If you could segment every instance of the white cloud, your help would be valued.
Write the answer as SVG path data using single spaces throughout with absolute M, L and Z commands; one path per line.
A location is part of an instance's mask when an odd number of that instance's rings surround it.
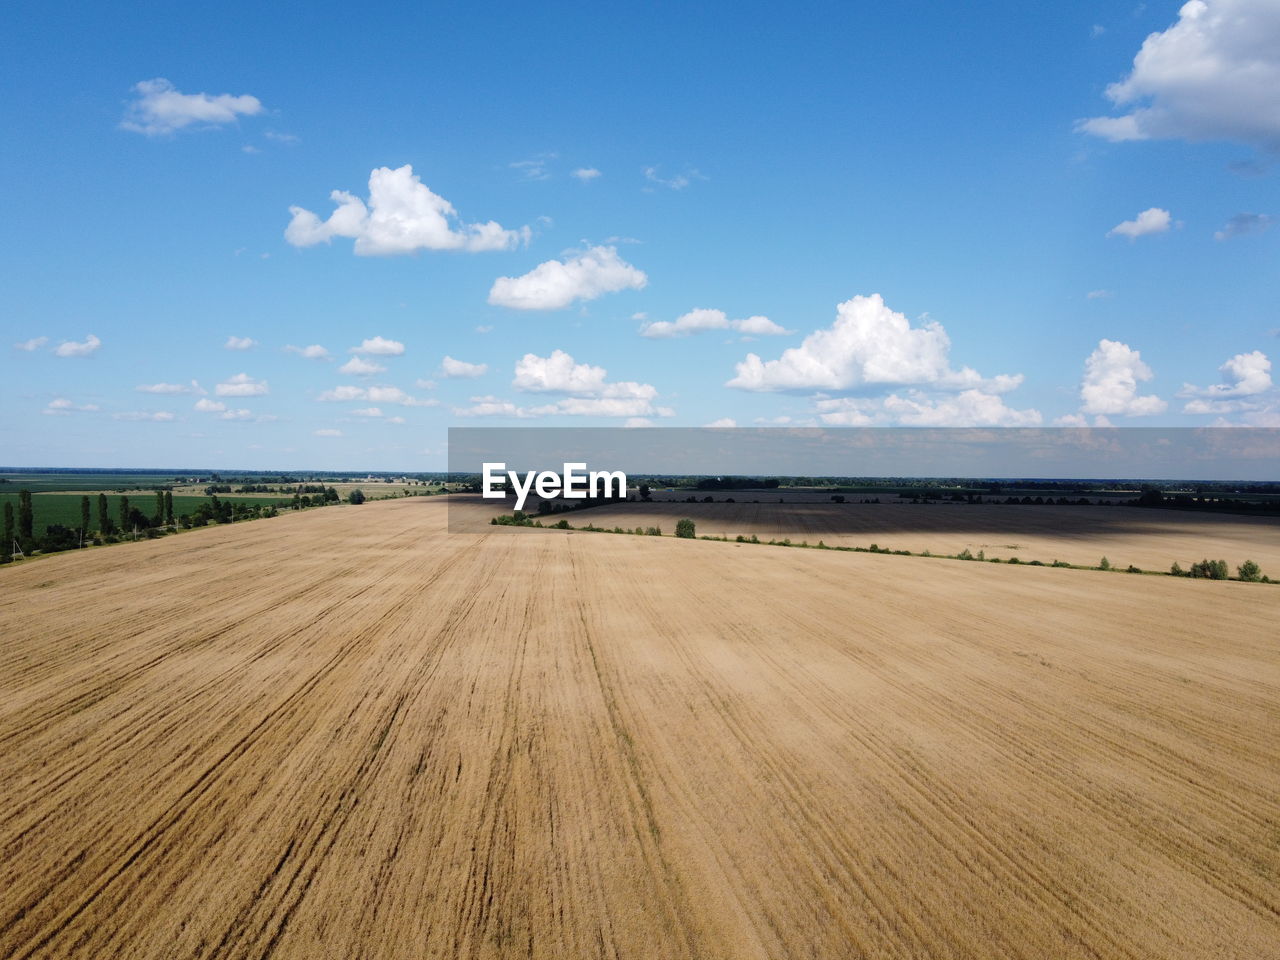
M 525 408 L 492 396 L 471 397 L 472 407 L 453 408 L 457 416 L 499 416 L 525 418 L 559 415 L 628 418 L 675 415 L 671 409 L 652 405 L 658 391 L 652 385 L 633 382 L 609 382 L 604 368 L 574 361 L 573 356 L 556 349 L 548 358 L 527 353 L 516 365 L 512 385 L 522 392 L 568 394 L 555 402 Z
M 370 173 L 368 206 L 359 198 L 347 192 L 334 190 L 330 196 L 338 208 L 324 221 L 310 211 L 297 206 L 289 207 L 292 218 L 285 232 L 285 239 L 294 246 L 304 247 L 330 241 L 334 236 L 354 238 L 354 252 L 358 255 L 390 255 L 407 254 L 421 249 L 436 250 L 490 251 L 511 249 L 529 241 L 531 232 L 528 226 L 509 231 L 494 221 L 474 224 L 457 223 L 457 212 L 449 202 L 433 192 L 415 175 L 410 164 L 394 170 L 383 166 Z
M 428 379 L 424 379 L 420 378 L 415 381 L 415 386 L 420 389 L 431 390 L 435 389 L 437 385 L 436 381 Z
M 439 375 L 444 378 L 461 379 L 476 378 L 485 374 L 488 369 L 487 364 L 476 364 L 454 359 L 446 354 L 441 363 Z
M 892 424 L 923 427 L 1036 426 L 1042 422 L 1041 414 L 1035 409 L 1018 410 L 1007 406 L 1001 396 L 979 389 L 968 389 L 955 394 L 931 394 L 921 390 L 909 390 L 904 395 L 893 393 L 881 398 L 852 397 L 818 398 L 814 403 L 820 421 L 827 426 L 864 426 Z
M 495 280 L 488 297 L 490 304 L 525 310 L 551 310 L 566 307 L 576 301 L 590 301 L 604 294 L 630 289 L 643 289 L 648 281 L 646 273 L 622 260 L 612 246 L 597 246 L 564 261 L 554 260 L 546 261 L 520 277 L 501 277 Z
M 493 396 L 472 396 L 469 401 L 472 405 L 468 407 L 453 407 L 452 411 L 455 416 L 464 417 L 479 417 L 498 416 L 524 419 L 530 416 L 527 412 L 508 401 L 503 401 Z
M 1222 229 L 1214 233 L 1214 239 L 1220 242 L 1249 233 L 1263 232 L 1271 226 L 1273 218 L 1264 214 L 1249 213 L 1245 212 L 1237 214 L 1229 219 Z
M 1106 236 L 1124 236 L 1132 240 L 1145 235 L 1167 232 L 1172 224 L 1170 212 L 1160 208 L 1150 208 L 1138 214 L 1135 219 L 1121 222 L 1107 232 Z
M 252 411 L 244 408 L 237 409 L 229 409 L 219 414 L 219 419 L 231 421 L 246 421 L 254 419 Z
M 343 436 L 342 431 L 337 429 L 329 428 L 324 428 L 313 431 L 314 436 L 326 438 L 338 438 Z
M 476 333 L 482 334 L 486 334 L 490 332 L 494 329 L 492 325 L 478 325 L 474 328 Z
M 1140 352 L 1121 342 L 1102 339 L 1086 361 L 1080 393 L 1082 402 L 1081 412 L 1086 414 L 1136 416 L 1154 415 L 1165 411 L 1167 404 L 1156 395 L 1138 396 L 1138 384 L 1152 379 L 1152 370 L 1141 360 Z
M 697 308 L 682 315 L 674 321 L 658 321 L 647 323 L 641 328 L 641 335 L 648 338 L 671 338 L 688 336 L 701 331 L 731 329 L 750 335 L 786 335 L 794 332 L 785 329 L 763 316 L 753 316 L 742 319 L 729 319 L 723 311 L 716 309 Z
M 890 310 L 879 295 L 857 296 L 838 305 L 836 319 L 830 328 L 819 330 L 806 337 L 800 346 L 784 351 L 779 359 L 764 361 L 752 352 L 736 366 L 736 376 L 725 385 L 751 391 L 849 390 L 880 386 L 925 386 L 946 390 L 980 389 L 988 393 L 1008 392 L 1021 384 L 1022 375 L 1001 375 L 988 380 L 969 367 L 953 371 L 949 361 L 950 340 L 942 326 L 934 320 L 914 328 L 903 314 Z
M 384 338 L 380 336 L 364 339 L 359 346 L 350 348 L 348 352 L 354 354 L 386 356 L 399 356 L 405 354 L 405 345 L 401 342 Z
M 353 416 L 368 418 L 383 418 L 383 411 L 376 407 L 357 409 L 351 412 Z
M 269 392 L 267 380 L 256 380 L 245 373 L 240 373 L 216 385 L 215 394 L 219 396 L 241 397 L 265 395 Z
M 30 352 L 38 349 L 48 342 L 48 337 L 41 336 L 13 344 L 15 349 Z
M 294 345 L 286 345 L 283 349 L 287 352 L 294 353 L 304 358 L 308 359 L 327 360 L 331 359 L 331 355 L 327 349 L 317 343 L 303 347 L 299 347 Z
M 737 427 L 737 423 L 733 418 L 724 417 L 705 424 L 706 428 L 732 428 Z
M 695 180 L 704 180 L 707 178 L 695 169 L 689 168 L 683 173 L 668 177 L 660 176 L 658 166 L 650 166 L 643 169 L 644 178 L 651 183 L 677 191 L 685 189 Z
M 340 373 L 351 375 L 365 376 L 385 372 L 386 367 L 358 356 L 352 356 L 347 362 L 338 368 Z
M 296 135 L 289 133 L 268 130 L 262 135 L 267 139 L 280 143 L 289 144 L 295 144 L 300 142 L 300 138 Z
M 1280 43 L 1280 5 L 1271 0 L 1191 0 L 1180 8 L 1178 21 L 1165 31 L 1150 34 L 1135 57 L 1132 71 L 1124 80 L 1107 86 L 1107 97 L 1118 107 L 1132 111 L 1117 117 L 1097 117 L 1080 121 L 1076 128 L 1112 141 L 1182 138 L 1191 141 L 1227 140 L 1251 144 L 1272 151 L 1280 149 Z
M 1082 414 L 1068 414 L 1056 418 L 1052 421 L 1054 426 L 1084 428 L 1088 427 L 1088 420 Z
M 65 341 L 53 350 L 54 354 L 59 357 L 81 357 L 91 355 L 101 347 L 101 341 L 95 335 L 89 334 L 83 342 Z
M 598 178 L 602 176 L 601 171 L 595 168 L 579 168 L 572 171 L 571 175 L 580 181 L 585 183 Z
M 606 382 L 607 371 L 602 367 L 577 362 L 566 352 L 556 349 L 546 358 L 531 353 L 525 355 L 517 362 L 512 386 L 524 392 L 556 392 L 588 397 L 652 400 L 658 393 L 652 385 L 630 382 Z
M 134 389 L 138 392 L 169 395 L 176 394 L 204 394 L 205 392 L 196 380 L 192 380 L 187 384 L 183 384 L 162 382 L 153 384 L 139 385 Z
M 432 399 L 418 399 L 395 386 L 380 386 L 360 387 L 343 385 L 323 392 L 315 398 L 320 402 L 343 402 L 360 401 L 418 407 L 429 407 L 439 405 L 439 401 Z
M 207 398 L 201 398 L 194 404 L 193 409 L 202 412 L 221 412 L 227 409 L 224 402 L 211 400 Z
M 161 77 L 137 83 L 133 88 L 136 98 L 128 103 L 125 117 L 121 124 L 122 128 L 152 136 L 168 135 L 193 124 L 216 126 L 234 122 L 238 116 L 252 116 L 262 112 L 263 106 L 257 98 L 248 94 L 235 96 L 228 94 L 210 95 L 205 93 L 185 94 L 178 91 L 170 81 Z
M 41 412 L 46 415 L 68 415 L 73 412 L 91 412 L 100 410 L 99 405 L 93 404 L 77 405 L 67 398 L 59 397 L 52 400 Z
M 237 351 L 243 351 L 248 350 L 256 346 L 258 342 L 252 338 L 248 337 L 238 337 L 233 335 L 228 337 L 224 345 L 225 349 Z
M 623 426 L 628 429 L 645 428 L 653 427 L 653 422 L 647 418 L 641 417 L 632 417 L 625 420 Z
M 529 159 L 508 163 L 509 168 L 520 171 L 522 181 L 537 181 L 550 179 L 551 175 L 547 168 L 549 161 L 556 159 L 558 154 L 552 153 L 543 153 Z
M 1090 291 L 1086 294 L 1086 299 L 1091 300 L 1104 299 L 1108 299 L 1114 296 L 1114 292 L 1107 289 L 1098 289 Z
M 121 412 L 112 414 L 113 419 L 125 421 L 170 422 L 175 420 L 175 415 L 167 411 L 136 411 L 134 412 Z
M 1219 368 L 1223 382 L 1202 389 L 1189 383 L 1184 385 L 1178 396 L 1194 398 L 1184 408 L 1184 412 L 1193 414 L 1234 412 L 1253 407 L 1247 402 L 1226 402 L 1233 398 L 1248 398 L 1268 393 L 1273 388 L 1270 359 L 1261 351 L 1255 350 L 1249 353 L 1238 354 L 1230 358 Z

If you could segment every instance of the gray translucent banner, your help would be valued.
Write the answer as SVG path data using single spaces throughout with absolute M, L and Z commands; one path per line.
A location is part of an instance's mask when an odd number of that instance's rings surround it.
M 808 478 L 891 483 L 914 479 L 1125 481 L 1131 483 L 1265 483 L 1280 480 L 1280 430 L 1247 428 L 615 428 L 457 427 L 449 429 L 448 468 L 455 480 L 477 483 L 474 497 L 457 499 L 466 509 L 450 509 L 450 529 L 474 529 L 479 505 L 495 513 L 513 509 L 514 499 L 482 499 L 478 487 L 485 464 L 504 464 L 502 471 L 515 471 L 521 484 L 530 470 L 563 474 L 566 464 L 581 464 L 580 471 L 626 472 L 632 490 L 640 479 L 662 477 Z

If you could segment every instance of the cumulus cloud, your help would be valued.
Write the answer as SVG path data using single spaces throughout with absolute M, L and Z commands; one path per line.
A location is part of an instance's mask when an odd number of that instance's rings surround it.
M 267 380 L 257 380 L 244 373 L 240 373 L 216 385 L 215 392 L 217 396 L 241 397 L 265 395 L 269 392 Z
M 1229 219 L 1223 228 L 1214 233 L 1214 240 L 1221 242 L 1245 234 L 1263 232 L 1271 226 L 1273 218 L 1264 214 L 1249 213 L 1245 212 L 1237 214 Z
M 1187 383 L 1177 395 L 1183 398 L 1193 398 L 1184 407 L 1184 413 L 1194 414 L 1235 412 L 1255 408 L 1254 400 L 1237 398 L 1256 398 L 1273 390 L 1270 359 L 1261 351 L 1255 350 L 1249 353 L 1241 353 L 1230 358 L 1218 368 L 1223 382 L 1202 388 Z
M 753 316 L 741 319 L 730 319 L 722 310 L 699 308 L 683 314 L 674 321 L 658 321 L 646 323 L 641 329 L 641 335 L 648 338 L 672 338 L 688 336 L 701 331 L 733 329 L 748 335 L 787 335 L 794 332 L 785 329 L 764 316 Z
M 801 345 L 784 351 L 779 359 L 765 361 L 752 352 L 736 366 L 736 375 L 726 386 L 758 392 L 823 390 L 838 391 L 897 386 L 924 386 L 946 390 L 980 389 L 989 393 L 1007 392 L 1021 384 L 1022 375 L 1001 375 L 988 380 L 969 367 L 953 371 L 949 361 L 950 340 L 942 326 L 934 320 L 914 328 L 905 316 L 890 309 L 879 295 L 857 296 L 838 305 L 836 319 L 831 327 L 807 335 Z
M 101 347 L 101 341 L 95 335 L 89 334 L 84 341 L 79 342 L 73 341 L 64 341 L 52 351 L 56 356 L 65 358 L 70 357 L 81 357 L 91 355 Z
M 602 176 L 601 171 L 595 168 L 579 168 L 572 171 L 571 175 L 575 178 L 582 182 L 589 182 Z
M 226 406 L 224 402 L 211 400 L 206 397 L 197 400 L 193 407 L 196 411 L 205 412 L 221 412 L 226 410 Z
M 710 422 L 705 425 L 708 428 L 732 428 L 737 427 L 737 423 L 733 418 L 724 417 Z
M 1159 414 L 1166 410 L 1167 403 L 1155 395 L 1139 396 L 1138 384 L 1151 380 L 1153 375 L 1148 365 L 1141 360 L 1140 352 L 1121 342 L 1103 339 L 1087 359 L 1080 391 L 1082 414 L 1140 416 Z
M 471 398 L 472 407 L 453 408 L 457 416 L 497 416 L 527 418 L 557 415 L 625 418 L 674 415 L 670 408 L 653 406 L 658 391 L 651 385 L 628 381 L 609 382 L 605 368 L 575 361 L 572 355 L 556 349 L 548 358 L 526 353 L 516 365 L 512 386 L 525 393 L 557 393 L 566 395 L 550 403 L 524 407 L 490 396 Z
M 487 417 L 492 416 L 509 417 L 521 419 L 528 418 L 529 414 L 515 404 L 490 395 L 469 397 L 470 406 L 464 407 L 453 407 L 452 411 L 455 416 L 464 417 Z
M 1138 214 L 1136 218 L 1132 220 L 1123 221 L 1107 232 L 1106 237 L 1123 236 L 1133 240 L 1141 236 L 1165 232 L 1169 230 L 1172 220 L 1169 211 L 1159 208 L 1150 208 Z
M 347 362 L 338 368 L 340 373 L 351 375 L 365 376 L 385 372 L 386 367 L 359 356 L 352 356 Z
M 138 83 L 133 88 L 136 97 L 128 103 L 121 128 L 151 136 L 168 135 L 194 124 L 205 126 L 218 126 L 233 122 L 240 116 L 252 116 L 261 113 L 264 108 L 259 99 L 251 95 L 209 94 L 205 93 L 183 94 L 167 79 L 156 78 Z
M 459 379 L 477 378 L 485 374 L 488 369 L 487 364 L 477 364 L 458 360 L 446 355 L 441 362 L 439 375 L 444 378 Z
M 375 404 L 393 404 L 403 406 L 426 407 L 437 406 L 440 402 L 431 398 L 419 399 L 394 386 L 378 386 L 360 387 L 343 385 L 323 392 L 315 398 L 320 402 L 340 402 L 363 401 Z
M 330 360 L 331 356 L 328 350 L 319 344 L 313 344 L 303 347 L 292 345 L 286 345 L 283 349 L 287 352 L 294 353 L 306 359 Z
M 255 418 L 251 410 L 243 408 L 237 409 L 228 409 L 220 413 L 219 419 L 231 421 L 248 421 Z
M 369 256 L 406 254 L 421 250 L 454 250 L 474 252 L 511 249 L 529 241 L 531 232 L 528 226 L 509 231 L 494 221 L 470 224 L 460 222 L 452 204 L 429 189 L 414 173 L 411 164 L 393 170 L 383 166 L 370 173 L 368 205 L 353 194 L 336 190 L 330 195 L 337 207 L 325 221 L 307 209 L 290 206 L 291 220 L 285 231 L 285 240 L 298 248 L 330 241 L 334 236 L 354 238 L 354 253 Z
M 238 337 L 233 335 L 228 337 L 224 345 L 225 349 L 236 351 L 243 351 L 248 350 L 256 346 L 258 342 L 252 338 L 248 337 Z
M 566 307 L 575 302 L 593 300 L 604 294 L 630 289 L 643 289 L 648 281 L 646 273 L 622 260 L 613 246 L 597 246 L 564 261 L 550 260 L 537 266 L 530 272 L 518 277 L 501 277 L 495 280 L 488 297 L 489 304 L 524 310 L 552 310 Z
M 881 398 L 857 397 L 820 397 L 813 402 L 820 421 L 827 426 L 855 426 L 890 425 L 932 427 L 971 427 L 990 426 L 1007 427 L 1038 426 L 1042 421 L 1041 413 L 1034 409 L 1019 410 L 1008 406 L 1001 396 L 978 389 L 968 389 L 955 394 L 936 394 L 914 389 L 901 394 L 893 393 Z
M 1181 139 L 1192 141 L 1226 140 L 1250 144 L 1271 151 L 1280 150 L 1280 102 L 1275 93 L 1280 87 L 1280 6 L 1272 0 L 1191 0 L 1180 8 L 1178 21 L 1166 30 L 1148 35 L 1136 57 L 1128 77 L 1107 87 L 1106 96 L 1119 108 L 1130 108 L 1130 113 L 1081 120 L 1076 129 L 1113 141 Z
M 125 421 L 168 422 L 176 420 L 175 416 L 172 412 L 164 411 L 136 411 L 132 412 L 120 412 L 111 414 L 113 419 Z
M 350 348 L 348 352 L 355 354 L 387 356 L 396 356 L 403 355 L 405 351 L 405 345 L 401 342 L 384 338 L 380 336 L 365 339 L 359 346 Z
M 15 349 L 30 352 L 34 351 L 38 349 L 48 342 L 48 337 L 41 336 L 13 344 Z
M 78 405 L 63 397 L 59 397 L 50 401 L 48 405 L 42 410 L 42 414 L 62 416 L 69 415 L 74 412 L 92 412 L 101 409 L 95 404 L 88 404 Z
M 167 395 L 176 394 L 201 394 L 206 393 L 194 379 L 187 384 L 160 382 L 161 383 L 139 385 L 134 388 L 138 392 Z

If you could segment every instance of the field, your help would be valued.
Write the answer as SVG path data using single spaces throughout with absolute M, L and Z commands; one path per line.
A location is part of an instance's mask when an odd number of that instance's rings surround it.
M 1112 565 L 1167 571 L 1175 560 L 1184 567 L 1203 558 L 1227 559 L 1232 568 L 1250 558 L 1274 577 L 1280 576 L 1280 518 L 1201 514 L 1187 511 L 1114 506 L 1047 506 L 897 503 L 886 498 L 881 504 L 831 503 L 829 495 L 797 494 L 791 491 L 748 491 L 713 494 L 717 502 L 690 504 L 656 497 L 652 503 L 627 503 L 566 515 L 574 526 L 592 524 L 609 528 L 658 525 L 669 535 L 680 517 L 694 518 L 699 536 L 757 537 L 864 547 L 872 543 L 915 553 L 957 554 L 966 549 L 993 557 L 1095 565 L 1104 554 Z M 724 503 L 725 496 L 734 497 L 735 503 Z
M 1266 958 L 1280 956 L 1280 587 L 518 528 L 447 535 L 445 498 L 412 498 L 298 513 L 0 568 L 0 957 L 538 958 Z
M 56 492 L 32 493 L 33 527 L 38 537 L 43 534 L 49 524 L 59 524 L 78 531 L 81 524 L 81 493 Z M 174 517 L 192 513 L 201 503 L 210 503 L 211 497 L 174 495 Z M 156 494 L 151 491 L 137 491 L 127 495 L 131 504 L 149 517 L 155 513 Z M 260 494 L 233 497 L 237 502 L 284 506 L 291 502 L 291 497 Z M 118 523 L 120 495 L 107 494 L 109 508 L 108 517 Z M 91 530 L 96 530 L 98 521 L 97 506 L 98 492 L 90 492 Z M 16 520 L 18 512 L 18 494 L 0 492 L 0 506 L 7 502 L 12 504 Z

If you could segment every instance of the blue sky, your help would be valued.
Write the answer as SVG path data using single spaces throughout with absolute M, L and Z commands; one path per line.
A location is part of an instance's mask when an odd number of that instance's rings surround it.
M 1280 10 L 1274 0 L 1195 0 L 1188 4 L 657 4 L 623 10 L 585 4 L 421 8 L 312 6 L 304 17 L 258 5 L 202 13 L 166 7 L 30 6 L 0 14 L 7 217 L 1 230 L 6 371 L 0 391 L 0 462 L 17 465 L 439 470 L 448 425 L 697 426 L 713 422 L 878 425 L 1280 425 L 1270 360 L 1280 347 L 1277 303 Z

